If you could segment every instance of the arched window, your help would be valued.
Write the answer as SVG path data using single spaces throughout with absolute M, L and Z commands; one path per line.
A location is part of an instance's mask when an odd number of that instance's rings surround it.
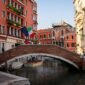
M 74 36 L 72 34 L 72 39 L 74 39 Z
M 67 47 L 69 47 L 69 44 L 67 42 Z
M 67 35 L 67 39 L 68 41 L 68 37 Z
M 42 38 L 41 34 L 40 37 L 41 38 Z
M 46 38 L 46 35 L 44 33 L 44 38 Z
M 53 36 L 55 36 L 55 32 L 53 30 Z
M 75 43 L 73 43 L 72 42 L 71 47 L 75 47 Z
M 64 33 L 63 30 L 61 30 L 61 34 L 63 37 Z
M 51 34 L 49 34 L 49 38 L 51 38 Z

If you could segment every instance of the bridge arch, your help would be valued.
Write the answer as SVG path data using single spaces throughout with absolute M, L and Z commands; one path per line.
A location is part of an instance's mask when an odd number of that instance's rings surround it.
M 80 55 L 77 54 L 69 51 L 65 49 L 55 45 L 21 45 L 23 46 L 19 46 L 13 49 L 9 50 L 2 54 L 0 54 L 0 59 L 1 57 L 0 61 L 0 65 L 1 64 L 9 60 L 12 60 L 13 58 L 17 58 L 21 56 L 22 57 L 23 57 L 27 55 L 32 55 L 30 54 L 34 55 L 38 55 L 38 54 L 47 56 L 61 60 L 66 62 L 72 65 L 77 68 L 80 68 L 81 64 L 81 60 Z
M 74 63 L 71 61 L 62 57 L 50 54 L 42 53 L 31 53 L 33 54 L 29 53 L 31 54 L 20 55 L 22 56 L 16 56 L 16 57 L 9 60 L 8 59 L 8 63 L 9 63 L 16 60 L 17 58 L 17 60 L 25 58 L 29 58 L 29 56 L 36 56 L 49 57 L 53 58 L 64 61 L 65 62 L 73 66 L 78 69 L 79 69 L 79 66 Z

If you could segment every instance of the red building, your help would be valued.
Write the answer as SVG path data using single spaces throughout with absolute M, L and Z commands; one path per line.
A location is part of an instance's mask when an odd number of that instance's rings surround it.
M 53 44 L 58 45 L 62 47 L 64 47 L 64 35 L 72 31 L 72 27 L 66 23 L 64 21 L 63 23 L 54 25 L 53 26 L 52 28 L 39 30 L 37 32 L 37 36 L 39 43 L 44 44 Z
M 71 33 L 67 33 L 64 37 L 64 47 L 69 50 L 73 52 L 77 51 L 76 50 L 76 33 L 74 32 L 69 32 Z
M 76 36 L 74 30 L 74 28 L 72 26 L 65 22 L 64 22 L 62 23 L 61 23 L 53 25 L 53 27 L 48 29 L 37 30 L 37 35 L 36 36 L 39 44 L 53 44 L 57 45 L 61 47 L 63 47 L 71 51 L 75 51 L 76 47 L 75 46 L 76 40 Z
M 16 43 L 23 43 L 24 41 L 24 36 L 22 36 L 21 29 L 22 26 L 31 27 L 32 27 L 32 28 L 35 32 L 37 29 L 37 2 L 36 4 L 35 0 L 0 0 L 0 49 L 1 47 L 0 51 L 0 53 L 3 47 L 6 51 L 7 50 L 15 46 Z
M 52 44 L 53 42 L 52 36 L 52 32 L 51 29 L 40 29 L 42 30 L 38 30 L 36 36 L 39 44 Z
M 61 47 L 64 47 L 64 35 L 68 33 L 72 32 L 72 31 L 74 28 L 72 26 L 65 22 L 59 22 L 61 23 L 53 24 L 52 35 L 55 41 L 54 40 L 54 44 L 55 44 Z

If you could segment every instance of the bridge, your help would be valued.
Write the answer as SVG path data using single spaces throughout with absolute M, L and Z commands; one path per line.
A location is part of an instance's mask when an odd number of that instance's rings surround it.
M 82 62 L 82 58 L 81 60 L 80 55 L 77 54 L 69 51 L 65 49 L 55 45 L 21 45 L 23 46 L 19 46 L 15 48 L 9 50 L 1 54 L 0 55 L 0 64 L 1 64 L 9 60 L 11 60 L 17 58 L 24 57 L 30 55 L 42 55 L 50 57 L 61 60 L 77 68 L 77 69 L 81 68 L 82 64 L 81 66 Z

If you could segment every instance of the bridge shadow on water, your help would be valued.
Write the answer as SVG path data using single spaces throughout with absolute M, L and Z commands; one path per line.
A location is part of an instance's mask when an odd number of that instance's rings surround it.
M 76 73 L 77 72 L 81 72 L 81 70 L 76 68 L 72 65 L 62 60 L 56 59 L 59 60 L 61 63 L 62 61 L 62 64 L 63 66 L 68 68 L 68 72 Z
M 77 72 L 83 72 L 81 70 L 75 67 L 71 64 L 62 60 L 58 59 L 52 57 L 53 60 L 56 60 L 57 63 L 57 61 L 60 62 L 59 65 L 65 67 L 69 68 L 68 69 L 68 72 L 76 73 Z M 51 57 L 50 56 L 50 58 L 51 58 Z

